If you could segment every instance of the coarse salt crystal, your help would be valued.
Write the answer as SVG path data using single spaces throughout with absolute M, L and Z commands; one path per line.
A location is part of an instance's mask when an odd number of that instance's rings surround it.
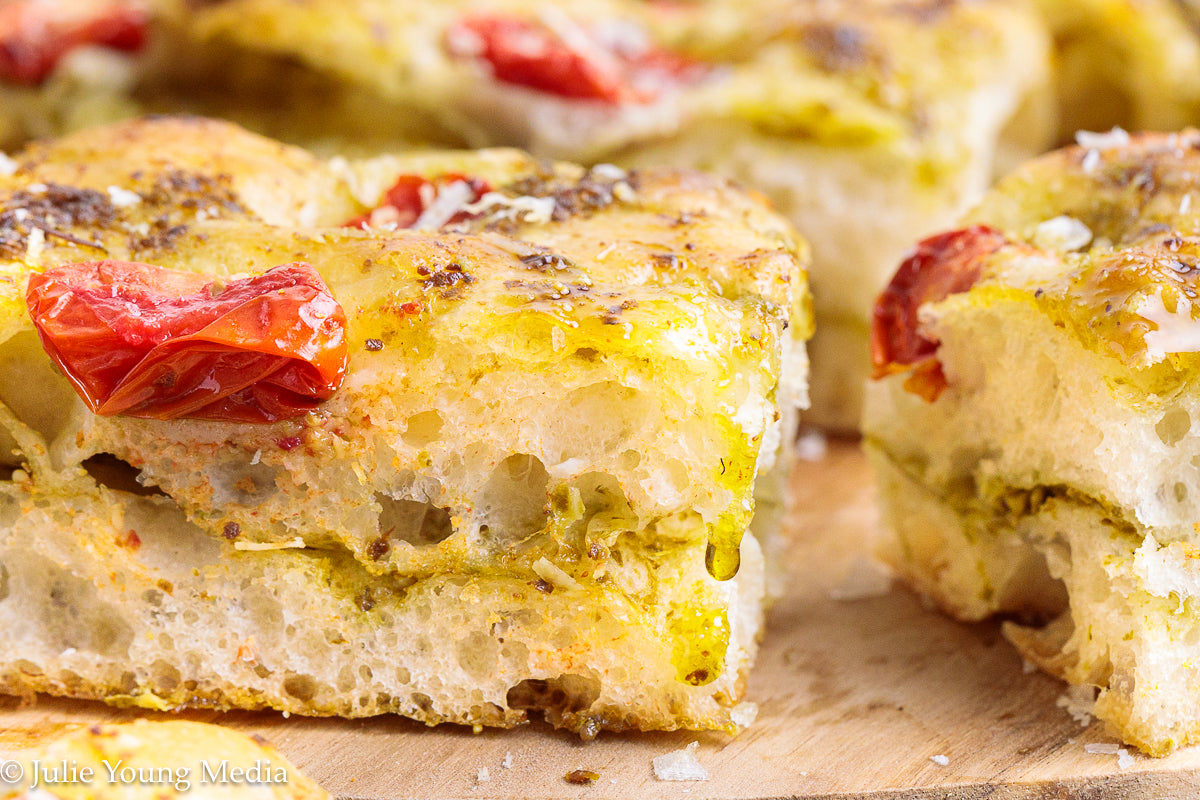
M 15 173 L 18 167 L 18 163 L 13 159 L 4 153 L 0 152 L 0 175 L 9 176 Z
M 1129 134 L 1123 129 L 1118 126 L 1106 132 L 1076 131 L 1075 140 L 1080 146 L 1101 151 L 1124 146 L 1129 144 L 1130 140 Z
M 1026 659 L 1022 659 L 1022 670 L 1023 674 L 1031 674 L 1037 671 L 1037 665 L 1030 661 Z
M 1135 758 L 1125 748 L 1121 748 L 1118 752 L 1118 767 L 1121 771 L 1127 769 L 1135 764 Z
M 1099 151 L 1095 149 L 1088 149 L 1081 161 L 1081 168 L 1085 174 L 1091 174 L 1099 165 L 1101 158 Z
M 1084 750 L 1089 753 L 1093 754 L 1116 755 L 1122 749 L 1117 743 L 1088 743 L 1084 745 Z
M 710 779 L 709 774 L 697 760 L 695 754 L 699 744 L 698 741 L 693 741 L 685 747 L 654 758 L 652 762 L 654 774 L 657 780 L 668 781 L 706 781 Z
M 893 578 L 891 570 L 885 565 L 871 557 L 859 554 L 854 558 L 840 583 L 829 592 L 829 596 L 835 600 L 847 602 L 884 596 L 890 592 Z
M 948 756 L 941 754 L 930 756 L 930 760 L 939 765 L 940 766 L 946 766 L 949 764 L 949 760 Z
M 1066 252 L 1077 250 L 1084 247 L 1092 241 L 1093 234 L 1089 227 L 1081 221 L 1069 216 L 1063 215 L 1041 222 L 1036 228 L 1033 235 L 1033 242 L 1040 248 Z
M 501 766 L 506 769 L 510 769 L 512 766 L 513 760 L 511 752 L 506 752 L 505 756 L 501 762 Z
M 486 767 L 482 767 L 477 770 L 476 779 L 477 783 L 482 783 L 486 782 L 490 780 L 490 775 L 488 770 Z

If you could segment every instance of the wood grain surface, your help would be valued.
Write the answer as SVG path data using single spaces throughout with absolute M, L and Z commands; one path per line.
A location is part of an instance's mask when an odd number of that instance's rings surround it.
M 770 613 L 768 634 L 751 679 L 749 698 L 761 707 L 757 721 L 738 738 L 714 734 L 603 735 L 589 744 L 539 723 L 518 730 L 475 733 L 459 726 L 428 728 L 393 716 L 361 721 L 291 718 L 265 713 L 193 713 L 184 716 L 260 733 L 338 798 L 422 798 L 631 800 L 721 798 L 955 798 L 1139 798 L 1200 798 L 1200 747 L 1157 760 L 1135 753 L 1134 763 L 1121 771 L 1115 755 L 1087 753 L 1084 744 L 1114 741 L 1098 722 L 1085 729 L 1055 704 L 1065 685 L 1040 673 L 1028 674 L 994 624 L 961 625 L 940 617 L 899 585 L 884 595 L 852 602 L 830 599 L 856 554 L 871 550 L 879 534 L 869 468 L 854 442 L 832 442 L 824 458 L 800 463 L 793 477 L 798 505 L 787 527 L 787 593 Z M 34 705 L 0 704 L 0 751 L 24 750 L 79 723 L 135 716 L 97 704 L 44 699 Z M 698 740 L 698 759 L 712 777 L 704 782 L 662 782 L 653 777 L 652 758 Z M 564 774 L 580 768 L 598 772 L 600 780 L 584 787 L 566 783 Z M 944 767 L 930 759 L 935 755 L 949 759 Z

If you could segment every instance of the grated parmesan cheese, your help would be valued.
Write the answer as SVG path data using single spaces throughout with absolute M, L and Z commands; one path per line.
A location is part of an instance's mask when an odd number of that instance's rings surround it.
M 119 208 L 126 208 L 136 206 L 142 202 L 142 198 L 138 193 L 113 185 L 107 186 L 107 192 L 113 205 Z
M 463 206 L 462 210 L 471 214 L 491 213 L 498 219 L 521 220 L 530 224 L 543 224 L 551 221 L 557 203 L 553 197 L 542 197 L 524 196 L 510 197 L 498 192 L 487 192 L 478 201 Z
M 567 573 L 543 556 L 532 567 L 533 571 L 542 579 L 556 587 L 561 588 L 579 590 L 581 586 Z
M 40 258 L 45 246 L 45 233 L 41 228 L 33 227 L 27 238 L 26 260 L 32 262 L 37 262 Z
M 709 774 L 697 760 L 695 754 L 699 744 L 698 741 L 693 741 L 685 747 L 654 758 L 652 762 L 653 770 L 656 779 L 663 781 L 706 781 L 710 779 Z
M 455 181 L 441 190 L 431 201 L 426 203 L 425 209 L 411 227 L 418 230 L 437 230 L 441 228 L 447 223 L 467 205 L 473 193 L 469 184 L 464 181 Z M 421 187 L 422 191 L 432 188 L 427 184 Z
M 237 541 L 234 544 L 235 549 L 246 551 L 267 551 L 298 548 L 304 548 L 305 544 L 303 539 L 298 536 L 287 542 L 269 542 L 261 543 Z
M 1089 227 L 1081 221 L 1069 216 L 1062 215 L 1042 222 L 1035 228 L 1032 242 L 1040 248 L 1064 252 L 1079 250 L 1089 244 L 1093 238 L 1093 234 Z
M 626 170 L 609 163 L 601 163 L 592 167 L 591 172 L 595 175 L 601 178 L 616 181 L 623 181 L 628 178 L 628 174 Z
M 1099 165 L 1101 158 L 1099 151 L 1094 149 L 1088 149 L 1081 161 L 1082 171 L 1086 174 L 1092 174 Z
M 1118 126 L 1107 132 L 1076 131 L 1075 137 L 1076 143 L 1085 148 L 1101 151 L 1127 146 L 1130 142 L 1130 136 L 1125 130 Z

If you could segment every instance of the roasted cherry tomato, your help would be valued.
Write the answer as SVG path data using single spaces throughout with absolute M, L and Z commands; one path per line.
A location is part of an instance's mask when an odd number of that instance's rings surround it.
M 875 379 L 917 366 L 905 387 L 932 402 L 945 386 L 945 378 L 935 357 L 938 342 L 923 336 L 919 329 L 918 309 L 924 304 L 941 300 L 950 295 L 967 291 L 978 281 L 983 267 L 983 258 L 1007 244 L 1004 234 L 987 226 L 977 225 L 933 236 L 921 241 L 900 266 L 889 284 L 877 300 L 874 308 L 870 340 Z
M 258 276 L 230 281 L 223 285 L 206 276 L 140 263 L 101 261 L 65 265 L 30 277 L 25 300 L 44 347 L 94 413 L 160 419 L 186 418 L 246 422 L 270 422 L 304 414 L 332 396 L 342 381 L 347 361 L 344 312 L 314 268 L 302 262 L 280 266 Z
M 76 48 L 87 45 L 96 45 L 124 51 L 138 51 L 145 45 L 147 22 L 145 11 L 129 3 L 117 2 L 96 2 L 90 7 L 73 4 L 64 7 L 52 0 L 14 0 L 0 5 L 0 79 L 24 85 L 38 85 L 48 78 L 64 55 Z
M 432 181 L 418 175 L 402 175 L 386 193 L 383 202 L 371 211 L 345 222 L 343 227 L 378 228 L 387 225 L 397 228 L 408 228 L 415 224 L 426 209 L 446 187 L 458 183 L 466 183 L 470 193 L 465 202 L 475 202 L 491 189 L 490 185 L 484 180 L 447 172 Z M 447 218 L 446 223 L 460 222 L 470 217 L 468 213 L 460 211 Z
M 694 80 L 706 71 L 700 63 L 665 51 L 647 48 L 640 42 L 622 44 L 602 40 L 581 27 L 572 27 L 573 36 L 566 36 L 539 22 L 491 15 L 471 15 L 460 20 L 447 30 L 447 49 L 456 56 L 478 58 L 488 64 L 496 80 L 568 98 L 595 100 L 610 103 L 654 101 L 668 86 Z

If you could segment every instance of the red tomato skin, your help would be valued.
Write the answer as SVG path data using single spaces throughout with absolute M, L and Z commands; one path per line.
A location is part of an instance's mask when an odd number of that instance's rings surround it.
M 870 342 L 874 378 L 879 379 L 935 358 L 939 342 L 923 335 L 919 329 L 918 309 L 926 303 L 939 301 L 952 294 L 968 291 L 980 278 L 985 258 L 1007 244 L 1007 238 L 997 230 L 981 224 L 931 236 L 919 242 L 899 267 L 889 284 L 878 298 L 873 309 Z M 934 384 L 941 382 L 941 386 L 922 386 L 917 393 L 934 400 L 944 386 L 944 377 L 939 366 L 936 370 L 931 367 L 918 372 Z
M 668 85 L 696 80 L 707 71 L 701 63 L 660 49 L 649 49 L 630 52 L 596 41 L 587 41 L 586 49 L 567 41 L 555 31 L 540 22 L 496 15 L 476 14 L 459 19 L 447 32 L 448 49 L 455 55 L 474 57 L 486 63 L 497 81 L 569 99 L 598 101 L 606 104 L 641 103 L 656 100 Z
M 56 14 L 53 3 L 34 0 L 17 0 L 0 5 L 0 80 L 27 86 L 40 85 L 50 76 L 65 55 L 80 46 L 97 45 L 128 52 L 137 52 L 146 45 L 148 21 L 144 10 L 122 2 L 98 3 L 90 16 L 74 18 Z
M 30 277 L 25 301 L 47 354 L 56 362 L 94 413 L 158 419 L 182 418 L 265 423 L 302 415 L 333 395 L 343 379 L 348 357 L 345 314 L 313 267 L 300 263 L 282 265 L 262 274 L 219 285 L 209 277 L 139 263 L 104 261 L 64 265 Z

